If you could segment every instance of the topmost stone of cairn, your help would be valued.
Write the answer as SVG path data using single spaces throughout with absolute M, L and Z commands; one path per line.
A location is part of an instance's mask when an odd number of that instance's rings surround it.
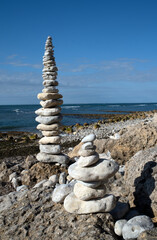
M 61 113 L 61 107 L 58 107 L 63 103 L 62 99 L 62 95 L 57 92 L 59 92 L 56 86 L 58 86 L 58 81 L 56 81 L 57 77 L 57 72 L 58 70 L 56 66 L 52 42 L 52 38 L 49 36 L 46 41 L 45 48 L 45 52 L 43 58 L 43 63 L 44 67 L 42 76 L 44 81 L 43 82 L 44 88 L 41 93 L 38 94 L 38 99 L 41 99 L 40 103 L 42 107 L 35 112 L 35 113 L 40 116 L 36 117 L 36 121 L 40 123 L 36 128 L 41 131 L 44 137 L 40 139 L 39 144 L 40 152 L 37 156 L 37 160 L 43 162 L 57 162 L 61 164 L 64 164 L 68 162 L 68 157 L 62 154 L 61 153 L 60 139 L 59 132 L 60 122 L 62 118 Z

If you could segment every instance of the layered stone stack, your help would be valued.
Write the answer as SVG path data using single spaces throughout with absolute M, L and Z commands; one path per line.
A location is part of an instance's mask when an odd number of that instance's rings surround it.
M 57 162 L 61 164 L 67 164 L 68 160 L 67 156 L 61 154 L 60 138 L 59 134 L 60 122 L 62 118 L 61 113 L 60 115 L 61 109 L 59 106 L 63 103 L 62 96 L 59 92 L 56 86 L 58 86 L 58 81 L 56 80 L 57 76 L 57 70 L 58 72 L 53 54 L 54 53 L 52 43 L 52 38 L 48 36 L 45 46 L 45 53 L 43 57 L 43 62 L 44 66 L 43 71 L 43 82 L 44 88 L 41 93 L 39 93 L 37 97 L 41 100 L 40 103 L 42 107 L 35 112 L 35 113 L 40 116 L 36 117 L 36 121 L 40 123 L 36 128 L 41 131 L 43 136 L 45 136 L 40 139 L 39 144 L 40 152 L 37 156 L 37 160 L 43 162 Z
M 118 164 L 113 161 L 105 159 L 99 159 L 99 155 L 95 151 L 95 147 L 92 142 L 96 139 L 94 133 L 89 135 L 82 139 L 82 145 L 79 151 L 80 157 L 77 162 L 71 165 L 68 170 L 70 176 L 77 180 L 77 182 L 74 187 L 74 191 L 65 198 L 64 203 L 65 210 L 71 213 L 84 214 L 100 212 L 109 212 L 115 207 L 116 203 L 116 198 L 112 195 L 106 195 L 106 188 L 104 184 L 106 181 L 118 171 Z

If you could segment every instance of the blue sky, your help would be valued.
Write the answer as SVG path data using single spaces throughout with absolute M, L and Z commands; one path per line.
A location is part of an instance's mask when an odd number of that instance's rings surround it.
M 39 103 L 36 96 L 42 89 L 42 57 L 44 53 L 44 46 L 47 36 L 52 36 L 53 40 L 56 62 L 59 69 L 58 75 L 59 87 L 59 91 L 63 94 L 64 103 L 121 103 L 144 102 L 157 102 L 157 13 L 157 0 L 151 0 L 56 0 L 0 0 L 0 7 L 0 104 L 35 104 Z

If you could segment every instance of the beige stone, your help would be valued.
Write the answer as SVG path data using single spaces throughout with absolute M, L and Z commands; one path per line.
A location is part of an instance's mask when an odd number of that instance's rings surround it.
M 85 150 L 81 148 L 78 153 L 79 155 L 80 156 L 87 157 L 92 155 L 95 154 L 95 150 L 93 149 L 91 149 Z
M 46 100 L 55 99 L 53 100 L 57 99 L 62 98 L 62 95 L 57 93 L 39 93 L 37 96 L 38 99 L 46 101 L 44 100 Z
M 59 131 L 42 131 L 42 135 L 46 136 L 47 137 L 54 136 L 58 136 L 59 135 Z
M 39 144 L 53 144 L 60 143 L 60 138 L 61 140 L 60 136 L 52 136 L 50 137 L 44 137 L 39 140 Z
M 83 201 L 75 197 L 74 193 L 70 193 L 65 199 L 64 202 L 64 206 L 65 210 L 71 213 L 81 214 L 85 214 L 101 212 L 108 212 L 112 210 L 115 207 L 116 203 L 116 198 L 112 195 L 107 195 L 104 197 L 100 199 L 93 200 L 87 201 Z
M 43 131 L 55 131 L 59 130 L 60 126 L 60 124 L 56 123 L 55 124 L 47 125 L 43 124 L 39 124 L 37 125 L 37 129 Z
M 105 196 L 106 192 L 106 188 L 105 185 L 102 185 L 98 187 L 95 189 L 87 187 L 79 182 L 75 184 L 74 188 L 74 192 L 75 196 L 81 200 L 85 201 L 93 199 L 101 198 Z

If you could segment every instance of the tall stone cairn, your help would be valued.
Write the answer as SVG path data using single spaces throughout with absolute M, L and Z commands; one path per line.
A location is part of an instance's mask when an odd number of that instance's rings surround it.
M 56 87 L 58 86 L 57 75 L 58 70 L 56 66 L 55 59 L 53 55 L 54 54 L 52 42 L 52 38 L 49 36 L 46 41 L 45 48 L 45 53 L 43 57 L 43 63 L 44 67 L 42 76 L 44 81 L 43 82 L 44 88 L 41 93 L 39 93 L 37 97 L 41 100 L 40 102 L 41 108 L 35 111 L 36 114 L 39 115 L 35 120 L 40 123 L 37 127 L 38 130 L 40 130 L 43 136 L 39 141 L 39 145 L 40 153 L 37 154 L 37 160 L 41 162 L 49 163 L 53 162 L 57 162 L 61 164 L 65 164 L 69 161 L 66 155 L 61 154 L 61 149 L 60 142 L 61 138 L 59 134 L 60 122 L 62 119 L 61 113 L 61 109 L 60 105 L 63 104 L 62 96 Z

